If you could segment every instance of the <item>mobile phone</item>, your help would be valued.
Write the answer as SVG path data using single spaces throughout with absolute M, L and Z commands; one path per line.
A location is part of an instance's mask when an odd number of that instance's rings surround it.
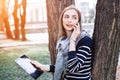
M 79 24 L 80 23 L 76 23 L 77 27 Z

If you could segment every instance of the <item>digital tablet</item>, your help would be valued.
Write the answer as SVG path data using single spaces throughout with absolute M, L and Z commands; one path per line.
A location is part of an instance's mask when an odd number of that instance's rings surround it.
M 23 55 L 21 56 L 14 61 L 17 63 L 24 71 L 25 69 L 25 73 L 26 71 L 32 78 L 36 80 L 43 72 L 44 71 L 41 71 L 34 67 L 30 62 L 31 61 L 29 57 L 25 55 Z

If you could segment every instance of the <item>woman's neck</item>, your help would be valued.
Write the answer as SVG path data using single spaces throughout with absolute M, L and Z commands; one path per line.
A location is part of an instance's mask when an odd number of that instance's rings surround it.
M 71 31 L 66 31 L 67 38 L 68 37 L 70 37 L 72 33 Z

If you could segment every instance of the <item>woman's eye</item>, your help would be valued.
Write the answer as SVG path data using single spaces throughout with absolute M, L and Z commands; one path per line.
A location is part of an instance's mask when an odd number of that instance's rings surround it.
M 67 15 L 65 15 L 64 18 L 69 18 L 69 16 Z
M 79 19 L 75 16 L 73 16 L 73 19 Z

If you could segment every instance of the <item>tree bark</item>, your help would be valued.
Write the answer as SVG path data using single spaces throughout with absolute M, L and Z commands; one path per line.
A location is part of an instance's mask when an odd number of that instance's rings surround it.
M 96 7 L 96 12 L 95 27 L 93 37 L 94 42 L 93 55 L 93 65 L 92 72 L 93 80 L 115 80 L 116 71 L 118 60 L 119 53 L 120 47 L 120 21 L 119 23 L 120 19 L 120 1 L 118 0 L 98 0 Z
M 0 31 L 4 31 L 3 18 L 2 20 L 3 17 L 1 12 L 0 15 Z M 2 11 L 1 8 L 0 10 Z M 1 5 L 1 4 L 0 3 L 0 5 Z
M 57 39 L 58 27 L 58 21 L 60 13 L 64 8 L 65 7 L 71 4 L 74 4 L 74 0 L 46 0 L 46 3 L 47 7 L 46 5 L 47 9 L 47 17 L 48 27 L 49 41 L 49 48 L 50 54 L 51 64 L 55 64 L 56 58 L 56 53 L 57 55 L 56 50 L 56 43 Z
M 17 41 L 20 37 L 19 26 L 19 19 L 17 15 L 18 13 L 17 12 L 19 7 L 18 2 L 18 0 L 14 0 L 15 5 L 14 3 L 14 9 L 13 13 L 14 21 L 15 31 L 14 32 L 15 38 Z
M 24 11 L 20 13 L 21 21 L 21 30 L 22 40 L 25 41 L 26 39 L 25 27 L 26 19 L 26 7 L 27 1 L 26 0 L 22 0 L 21 6 L 20 10 L 21 9 Z
M 8 39 L 13 39 L 12 33 L 10 27 L 8 15 L 8 11 L 7 2 L 6 0 L 2 0 L 0 1 L 1 3 L 1 13 L 2 17 L 1 17 L 4 24 L 5 29 L 6 33 L 7 40 Z

